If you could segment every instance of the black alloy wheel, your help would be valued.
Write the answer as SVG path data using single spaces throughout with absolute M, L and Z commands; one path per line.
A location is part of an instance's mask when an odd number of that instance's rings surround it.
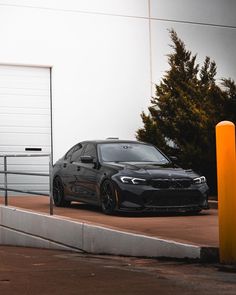
M 67 207 L 69 206 L 71 202 L 64 199 L 64 188 L 62 183 L 59 177 L 56 177 L 53 182 L 53 198 L 55 206 L 60 207 Z
M 100 194 L 101 202 L 101 206 L 103 213 L 104 213 L 108 215 L 112 215 L 114 212 L 116 208 L 117 203 L 116 201 L 115 190 L 113 185 L 111 181 L 107 180 L 106 180 L 102 183 L 101 190 L 101 196 Z

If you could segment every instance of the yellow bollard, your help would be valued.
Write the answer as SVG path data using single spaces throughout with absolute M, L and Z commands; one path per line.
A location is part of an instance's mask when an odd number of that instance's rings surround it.
M 220 262 L 230 264 L 236 264 L 236 161 L 235 138 L 235 125 L 231 122 L 227 121 L 223 121 L 216 125 L 216 144 L 217 166 L 218 195 L 218 204 L 219 226 L 220 257 Z

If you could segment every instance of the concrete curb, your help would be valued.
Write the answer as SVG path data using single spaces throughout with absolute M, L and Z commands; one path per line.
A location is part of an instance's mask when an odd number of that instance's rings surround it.
M 83 251 L 96 254 L 107 254 L 142 257 L 165 257 L 176 258 L 207 259 L 208 255 L 208 248 L 199 246 L 193 245 L 137 234 L 112 229 L 100 226 L 65 219 L 58 216 L 52 216 L 23 210 L 10 207 L 0 206 L 0 244 L 24 246 L 55 249 L 79 251 Z M 211 255 L 215 253 L 214 248 L 209 248 Z

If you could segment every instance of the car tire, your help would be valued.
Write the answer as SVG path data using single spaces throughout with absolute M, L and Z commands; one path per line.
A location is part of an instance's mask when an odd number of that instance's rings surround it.
M 70 206 L 70 201 L 65 200 L 64 189 L 61 179 L 58 177 L 56 177 L 53 182 L 53 197 L 54 203 L 56 207 L 66 207 Z
M 104 214 L 111 215 L 115 212 L 117 204 L 116 199 L 114 186 L 110 180 L 106 180 L 102 183 L 100 193 L 101 208 Z

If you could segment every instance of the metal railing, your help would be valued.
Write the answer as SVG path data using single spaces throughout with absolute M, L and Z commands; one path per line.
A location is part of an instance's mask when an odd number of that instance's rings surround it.
M 52 161 L 51 154 L 0 154 L 0 158 L 4 158 L 4 170 L 0 170 L 0 174 L 4 174 L 4 187 L 0 187 L 0 191 L 5 191 L 5 206 L 8 206 L 8 191 L 17 192 L 28 194 L 38 195 L 45 196 L 49 196 L 50 215 L 53 215 L 53 206 L 52 185 L 52 181 L 51 177 L 52 167 Z M 26 190 L 23 190 L 11 188 L 8 187 L 8 180 L 7 176 L 8 174 L 21 175 L 40 176 L 49 177 L 49 194 Z M 11 158 L 12 157 L 18 158 L 23 157 L 49 157 L 49 173 L 37 173 L 14 171 L 8 171 L 7 168 L 7 158 Z

